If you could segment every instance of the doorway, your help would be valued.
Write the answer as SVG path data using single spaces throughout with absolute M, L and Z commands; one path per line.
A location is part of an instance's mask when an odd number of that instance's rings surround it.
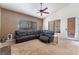
M 75 38 L 75 17 L 70 17 L 72 18 L 68 18 L 67 21 L 67 33 L 69 38 Z

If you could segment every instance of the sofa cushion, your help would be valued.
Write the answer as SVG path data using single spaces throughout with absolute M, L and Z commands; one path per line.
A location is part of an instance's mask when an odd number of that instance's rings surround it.
M 15 39 L 17 40 L 26 39 L 30 37 L 27 36 L 23 36 L 21 37 Z
M 16 35 L 20 36 L 18 37 L 26 36 L 26 32 L 24 31 L 16 31 Z

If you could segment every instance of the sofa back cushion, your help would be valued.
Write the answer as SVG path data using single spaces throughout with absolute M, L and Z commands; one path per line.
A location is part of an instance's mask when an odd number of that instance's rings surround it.
M 14 33 L 16 33 L 16 35 L 20 37 L 28 35 L 26 34 L 28 33 L 24 30 L 18 30 Z
M 24 36 L 33 35 L 37 34 L 37 32 L 32 30 L 17 30 L 15 33 L 17 34 L 14 34 L 20 37 Z
M 43 31 L 40 35 L 51 37 L 52 37 L 53 34 L 54 36 L 54 32 L 46 30 L 43 30 Z

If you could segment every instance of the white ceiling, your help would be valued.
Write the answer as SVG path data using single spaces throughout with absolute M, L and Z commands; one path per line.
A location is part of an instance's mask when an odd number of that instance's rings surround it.
M 50 13 L 50 14 L 45 15 L 47 14 L 43 14 L 43 16 L 41 16 L 39 15 L 41 14 L 37 13 L 40 8 L 40 3 L 0 3 L 0 7 L 8 9 L 14 11 L 26 14 L 34 16 L 40 18 L 44 18 L 51 14 L 52 13 L 53 13 L 68 5 L 70 4 L 68 3 L 45 3 L 43 4 L 43 8 L 48 7 L 48 9 L 46 11 Z

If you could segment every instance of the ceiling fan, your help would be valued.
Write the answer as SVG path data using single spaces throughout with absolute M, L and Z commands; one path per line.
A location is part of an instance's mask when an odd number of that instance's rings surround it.
M 43 4 L 42 6 L 43 3 L 40 3 L 41 7 L 41 9 L 37 11 L 40 11 L 36 13 L 40 13 L 42 17 L 43 13 L 45 14 L 49 14 L 49 12 L 44 12 L 49 8 L 47 7 L 43 9 L 42 8 Z

